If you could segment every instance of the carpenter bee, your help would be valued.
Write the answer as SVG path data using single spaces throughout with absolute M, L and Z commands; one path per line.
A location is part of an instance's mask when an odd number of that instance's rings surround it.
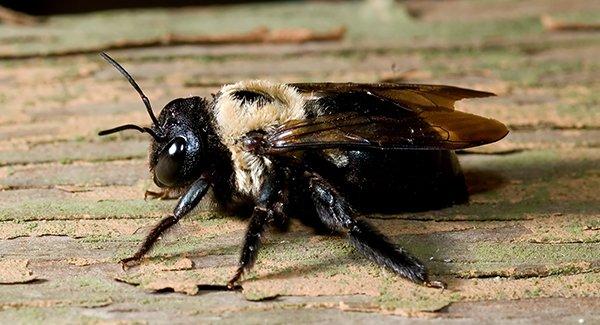
M 508 132 L 506 126 L 495 120 L 454 110 L 454 103 L 460 99 L 493 96 L 491 93 L 449 86 L 387 83 L 306 83 L 284 84 L 261 80 L 242 81 L 224 86 L 210 101 L 200 97 L 178 98 L 168 103 L 156 118 L 149 100 L 128 72 L 106 53 L 100 55 L 123 75 L 140 95 L 153 124 L 147 128 L 129 124 L 99 132 L 101 136 L 130 129 L 146 133 L 152 137 L 149 156 L 149 167 L 156 185 L 166 191 L 178 191 L 182 194 L 172 214 L 161 220 L 150 232 L 136 253 L 120 262 L 125 266 L 135 265 L 150 250 L 161 234 L 174 225 L 197 205 L 210 187 L 220 208 L 249 218 L 238 267 L 228 284 L 231 289 L 254 264 L 263 234 L 270 225 L 284 231 L 292 217 L 320 231 L 345 234 L 356 249 L 377 263 L 414 282 L 432 287 L 445 287 L 442 282 L 430 280 L 424 265 L 402 248 L 398 247 L 364 220 L 358 217 L 359 213 L 396 211 L 447 206 L 467 201 L 468 196 L 463 175 L 453 150 L 488 144 L 502 139 Z

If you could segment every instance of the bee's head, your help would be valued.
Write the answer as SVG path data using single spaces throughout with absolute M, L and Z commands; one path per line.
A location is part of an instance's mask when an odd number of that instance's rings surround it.
M 164 107 L 158 118 L 154 114 L 150 102 L 130 75 L 115 61 L 106 54 L 101 52 L 101 56 L 123 74 L 140 95 L 154 124 L 150 127 L 142 127 L 131 124 L 127 124 L 99 132 L 100 136 L 106 135 L 129 129 L 133 129 L 151 135 L 152 139 L 149 158 L 150 168 L 154 175 L 154 181 L 157 186 L 171 188 L 181 187 L 193 182 L 206 166 L 202 163 L 206 149 L 206 132 L 210 122 L 206 116 L 207 101 L 199 97 L 182 98 L 173 100 Z
M 210 123 L 204 114 L 208 102 L 201 97 L 178 98 L 167 104 L 161 112 L 157 120 L 162 132 L 160 137 L 153 139 L 150 149 L 149 161 L 150 167 L 154 174 L 154 182 L 160 187 L 180 187 L 195 180 L 203 170 L 206 153 L 206 128 Z

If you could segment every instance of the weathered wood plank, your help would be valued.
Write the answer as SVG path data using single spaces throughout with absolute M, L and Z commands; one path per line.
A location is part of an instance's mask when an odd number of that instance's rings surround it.
M 529 322 L 598 322 L 600 283 L 600 109 L 600 66 L 598 62 L 600 39 L 597 33 L 559 33 L 544 31 L 539 18 L 545 13 L 562 20 L 590 22 L 600 19 L 597 2 L 579 0 L 566 3 L 543 1 L 460 1 L 390 1 L 315 3 L 277 3 L 196 9 L 123 11 L 51 18 L 45 26 L 21 28 L 0 25 L 0 56 L 10 60 L 0 60 L 0 264 L 0 282 L 16 282 L 0 285 L 0 322 L 97 322 L 101 321 L 182 322 L 245 321 L 250 323 L 287 321 L 372 322 L 407 322 L 406 316 L 420 317 L 422 323 L 470 323 L 481 320 Z M 115 261 L 132 253 L 154 222 L 171 211 L 175 201 L 143 201 L 143 191 L 153 187 L 146 164 L 147 137 L 133 132 L 99 139 L 97 131 L 124 123 L 149 123 L 141 102 L 120 75 L 94 55 L 75 55 L 44 58 L 43 54 L 97 47 L 119 39 L 140 41 L 175 33 L 245 32 L 261 24 L 274 28 L 308 26 L 320 32 L 344 24 L 348 29 L 347 39 L 339 43 L 265 45 L 187 46 L 114 51 L 114 55 L 134 74 L 158 110 L 172 98 L 193 95 L 210 96 L 221 84 L 247 78 L 268 78 L 285 82 L 330 80 L 371 82 L 383 79 L 428 83 L 448 83 L 496 92 L 499 97 L 461 102 L 458 109 L 494 117 L 507 123 L 513 132 L 500 143 L 467 151 L 460 158 L 472 195 L 470 204 L 419 213 L 365 216 L 394 240 L 426 262 L 435 277 L 448 282 L 450 288 L 443 292 L 413 285 L 363 259 L 343 238 L 316 235 L 295 222 L 288 234 L 269 233 L 255 269 L 243 283 L 243 293 L 217 291 L 234 269 L 246 222 L 215 212 L 210 198 L 163 239 L 140 268 L 123 272 Z M 135 28 L 148 23 L 153 28 Z

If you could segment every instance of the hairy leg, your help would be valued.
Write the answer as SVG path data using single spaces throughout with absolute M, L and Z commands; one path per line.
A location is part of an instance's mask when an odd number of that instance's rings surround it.
M 157 224 L 153 228 L 144 240 L 142 244 L 139 248 L 134 255 L 131 256 L 120 261 L 124 268 L 133 266 L 138 263 L 145 254 L 152 248 L 155 243 L 160 237 L 161 234 L 179 221 L 179 219 L 173 216 L 169 216 L 164 218 Z
M 262 235 L 273 218 L 273 211 L 271 210 L 260 207 L 256 207 L 250 220 L 245 237 L 238 268 L 233 276 L 229 281 L 227 285 L 228 289 L 233 289 L 235 287 L 235 283 L 240 279 L 244 272 L 249 270 L 254 264 L 260 247 Z
M 182 196 L 174 210 L 173 215 L 163 218 L 149 233 L 138 250 L 133 256 L 124 259 L 120 261 L 124 268 L 137 264 L 142 257 L 149 251 L 164 232 L 174 225 L 197 205 L 208 190 L 210 184 L 206 178 L 202 177 L 193 183 L 186 193 Z
M 338 193 L 336 189 L 318 175 L 312 174 L 309 177 L 309 185 L 313 202 L 321 221 L 332 230 L 347 232 L 350 242 L 362 253 L 379 264 L 385 266 L 400 275 L 414 282 L 433 287 L 444 288 L 444 284 L 438 281 L 430 281 L 424 265 L 401 248 L 396 246 L 364 220 L 356 219 L 350 206 L 343 197 Z
M 233 276 L 229 281 L 227 285 L 229 289 L 233 289 L 236 283 L 246 271 L 250 270 L 254 264 L 260 248 L 261 238 L 264 232 L 270 224 L 274 223 L 276 218 L 280 221 L 285 219 L 284 211 L 284 207 L 287 202 L 287 189 L 282 183 L 283 178 L 278 175 L 282 175 L 282 171 L 272 173 L 262 186 L 251 218 L 249 222 L 242 249 L 238 268 Z

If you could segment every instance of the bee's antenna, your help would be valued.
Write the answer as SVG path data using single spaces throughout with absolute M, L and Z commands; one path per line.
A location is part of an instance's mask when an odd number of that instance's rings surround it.
M 164 133 L 160 127 L 157 119 L 153 111 L 150 101 L 138 85 L 130 74 L 118 63 L 113 59 L 105 52 L 101 52 L 100 56 L 104 59 L 119 71 L 129 82 L 138 93 L 145 105 L 154 125 L 158 129 L 159 133 Z
M 97 134 L 100 136 L 108 135 L 114 133 L 129 129 L 133 129 L 143 133 L 147 133 L 151 135 L 155 140 L 159 142 L 163 140 L 164 140 L 164 136 L 161 135 L 156 133 L 153 129 L 146 127 L 141 127 L 136 125 L 130 124 L 125 124 L 127 125 L 123 125 L 110 129 L 101 131 Z

